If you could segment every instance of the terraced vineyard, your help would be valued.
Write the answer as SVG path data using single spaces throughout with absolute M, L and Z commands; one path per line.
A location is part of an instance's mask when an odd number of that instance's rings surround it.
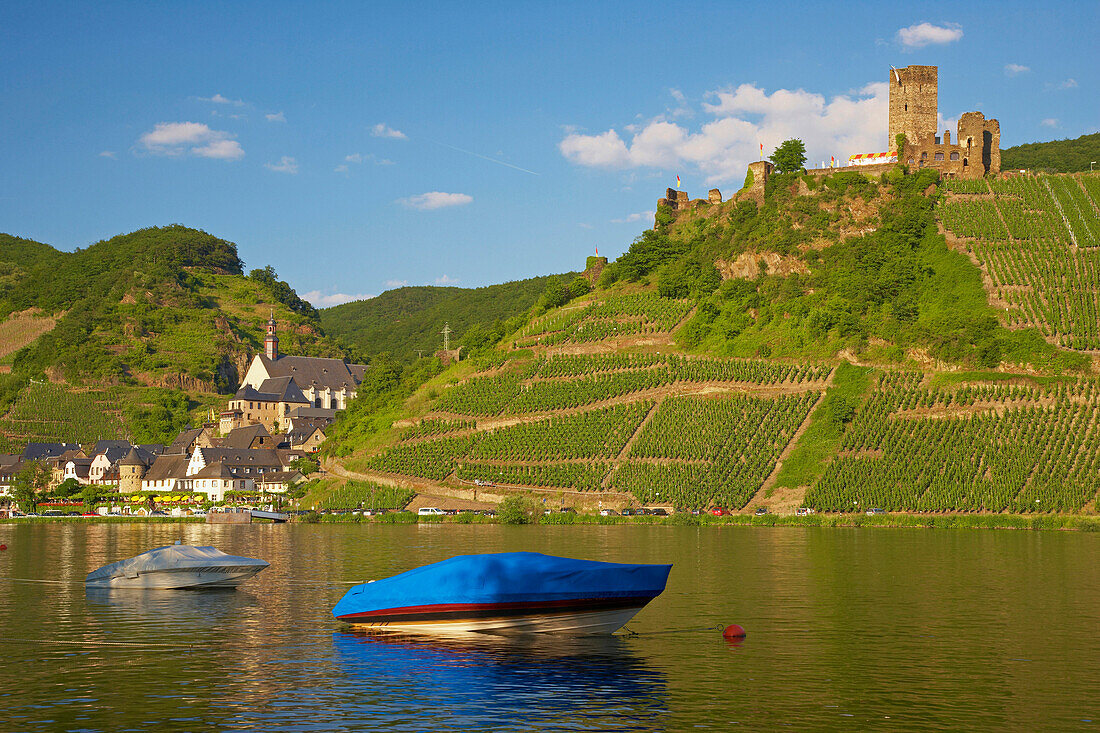
M 439 398 L 434 408 L 448 417 L 427 417 L 401 436 L 441 435 L 445 437 L 398 444 L 368 459 L 366 469 L 439 481 L 450 476 L 462 483 L 559 488 L 582 491 L 609 490 L 633 494 L 640 502 L 661 502 L 687 508 L 701 508 L 717 502 L 736 507 L 745 505 L 772 471 L 779 456 L 818 399 L 832 369 L 816 365 L 790 365 L 758 360 L 707 359 L 653 354 L 557 355 L 512 365 L 503 374 L 475 377 L 452 387 Z M 471 416 L 483 418 L 502 416 L 518 423 L 480 429 L 472 434 L 445 438 L 448 429 L 472 430 Z M 603 407 L 588 406 L 614 398 L 621 400 Z
M 692 307 L 689 301 L 664 299 L 653 293 L 607 295 L 586 305 L 576 305 L 561 309 L 535 321 L 520 331 L 514 342 L 517 347 L 546 346 L 567 343 L 585 343 L 626 336 L 668 334 L 688 314 Z
M 113 439 L 126 435 L 122 416 L 123 396 L 119 388 L 76 390 L 54 383 L 33 383 L 26 388 L 7 415 L 0 419 L 0 432 L 12 448 L 17 449 L 29 442 L 38 441 L 44 442 L 69 441 L 88 443 L 101 439 Z
M 1100 175 L 1018 177 L 1001 180 L 944 182 L 947 190 L 955 194 L 940 205 L 939 212 L 943 225 L 958 237 L 967 238 L 966 247 L 988 276 L 987 286 L 992 302 L 1001 307 L 1003 323 L 1010 327 L 1036 327 L 1049 341 L 1065 348 L 1080 350 L 1100 350 Z
M 829 512 L 875 507 L 911 511 L 1078 511 L 1094 500 L 1100 481 L 1100 382 L 1092 378 L 1047 388 L 989 385 L 948 390 L 923 387 L 921 373 L 891 373 L 881 377 L 878 386 L 845 433 L 838 455 L 828 466 L 821 480 L 806 495 L 806 504 Z

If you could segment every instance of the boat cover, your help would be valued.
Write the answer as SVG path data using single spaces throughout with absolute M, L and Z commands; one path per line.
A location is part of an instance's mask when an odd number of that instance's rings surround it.
M 352 587 L 332 610 L 335 617 L 342 618 L 381 610 L 447 604 L 491 604 L 592 599 L 639 598 L 651 599 L 663 592 L 672 566 L 663 564 L 622 564 L 565 558 L 529 552 L 463 555 L 408 571 L 399 575 Z
M 133 557 L 106 565 L 88 574 L 85 583 L 107 582 L 116 577 L 135 578 L 139 575 L 169 570 L 197 570 L 213 566 L 258 566 L 262 569 L 270 565 L 264 560 L 229 555 L 211 546 L 193 546 L 180 544 L 166 546 L 150 550 Z

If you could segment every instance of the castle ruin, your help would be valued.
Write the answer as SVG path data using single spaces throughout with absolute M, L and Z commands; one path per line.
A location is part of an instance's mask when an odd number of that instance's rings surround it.
M 1000 128 L 997 119 L 987 120 L 981 112 L 967 112 L 960 117 L 954 145 L 949 131 L 944 131 L 942 138 L 938 135 L 938 67 L 912 65 L 897 69 L 891 68 L 889 77 L 889 149 L 896 149 L 898 136 L 903 134 L 905 142 L 898 161 L 913 169 L 929 167 L 939 170 L 944 177 L 974 178 L 1000 173 Z

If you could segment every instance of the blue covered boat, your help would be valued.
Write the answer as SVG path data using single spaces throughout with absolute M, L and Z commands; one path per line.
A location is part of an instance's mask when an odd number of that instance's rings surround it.
M 458 632 L 608 634 L 622 627 L 665 588 L 671 565 L 623 564 L 563 558 L 528 552 L 464 555 L 351 588 L 332 610 L 335 617 L 355 628 L 420 633 L 453 633 Z

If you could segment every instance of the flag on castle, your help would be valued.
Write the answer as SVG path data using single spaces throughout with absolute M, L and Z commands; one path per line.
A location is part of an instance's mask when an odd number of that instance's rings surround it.
M 763 160 L 764 152 L 764 148 L 763 143 L 762 143 L 759 144 L 761 157 Z
M 681 180 L 679 176 L 677 176 L 676 179 L 676 186 L 678 190 L 681 186 Z
M 830 159 L 830 167 L 835 169 L 836 165 L 836 161 L 835 156 L 831 156 Z

